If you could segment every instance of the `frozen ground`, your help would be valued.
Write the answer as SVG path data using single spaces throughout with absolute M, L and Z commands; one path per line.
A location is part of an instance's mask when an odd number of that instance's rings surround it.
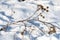
M 17 0 L 0 0 L 0 40 L 60 40 L 60 0 L 24 0 L 26 1 L 19 0 L 21 1 Z M 53 27 L 55 30 L 49 28 Z M 51 31 L 52 30 L 54 31 Z

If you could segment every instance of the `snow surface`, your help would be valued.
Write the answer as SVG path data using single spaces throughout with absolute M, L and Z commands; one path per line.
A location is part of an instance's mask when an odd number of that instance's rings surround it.
M 60 40 L 60 0 L 30 0 L 20 1 L 20 2 L 17 0 L 0 0 L 0 30 L 2 28 L 6 28 L 0 31 L 0 40 Z M 43 24 L 43 23 L 36 20 L 32 20 L 35 19 L 37 19 L 40 18 L 38 19 L 44 22 L 48 22 L 51 23 L 56 26 L 56 31 L 58 32 L 49 35 L 47 32 L 50 30 L 46 27 L 47 26 Z M 41 10 L 40 10 L 36 12 L 37 6 L 38 4 L 39 6 L 39 4 L 44 6 L 45 9 L 48 5 L 49 9 L 48 8 L 49 12 L 44 11 L 44 12 Z M 40 17 L 42 16 L 37 16 L 40 14 L 38 13 L 42 13 L 43 16 L 45 16 L 45 18 Z M 48 24 L 47 23 L 48 27 L 52 25 Z M 44 32 L 42 31 L 41 30 L 41 29 L 45 31 Z M 23 20 L 25 21 L 23 23 L 22 19 Z M 18 22 L 21 20 L 22 22 Z M 27 21 L 25 20 L 30 19 Z M 24 32 L 24 33 L 21 32 L 25 31 Z

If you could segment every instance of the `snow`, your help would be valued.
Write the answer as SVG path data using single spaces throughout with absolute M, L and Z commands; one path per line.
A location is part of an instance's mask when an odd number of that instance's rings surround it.
M 36 40 L 56 40 L 58 39 L 53 36 L 47 37 L 45 35 L 41 37 L 36 38 L 38 39 Z
M 0 30 L 2 28 L 5 30 L 1 30 L 0 33 L 0 40 L 60 40 L 60 37 L 58 35 L 60 34 L 60 28 L 59 30 L 60 26 L 60 17 L 59 19 L 60 15 L 60 1 L 59 3 L 60 0 L 27 0 L 19 2 L 17 1 L 19 0 L 0 0 Z M 49 24 L 45 25 L 43 22 L 47 22 L 50 23 L 54 24 L 56 27 L 55 26 L 56 30 L 56 33 L 53 33 L 49 35 L 48 33 L 49 31 L 49 27 L 52 25 Z M 43 10 L 43 12 L 40 8 L 40 10 L 36 12 L 37 6 L 38 5 L 43 5 L 44 9 L 45 8 L 48 6 L 50 8 L 46 9 L 50 11 L 48 12 L 47 12 Z M 45 18 L 44 18 L 39 15 L 41 12 L 42 14 Z M 10 30 L 6 29 L 9 27 Z M 40 21 L 37 20 L 38 18 Z M 43 21 L 42 23 L 41 20 L 42 21 Z M 25 33 L 26 31 L 26 35 Z M 55 36 L 56 34 L 57 36 Z

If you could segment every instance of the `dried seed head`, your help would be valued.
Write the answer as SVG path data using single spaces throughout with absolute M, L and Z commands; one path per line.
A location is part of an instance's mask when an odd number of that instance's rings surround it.
M 21 35 L 25 34 L 23 33 L 25 32 L 21 32 Z
M 47 5 L 47 10 L 49 8 Z
M 44 15 L 43 18 L 45 18 Z
M 45 8 L 42 10 L 47 10 Z
M 1 31 L 4 29 L 2 28 L 0 30 Z
M 41 14 L 39 15 L 44 18 L 46 18 Z
M 24 1 L 26 0 L 18 0 L 19 2 Z
M 43 6 L 42 5 L 38 5 L 38 8 L 39 6 L 42 10 L 43 8 Z
M 46 12 L 49 12 L 47 9 Z
M 50 32 L 49 30 L 48 34 L 56 33 L 55 27 L 50 27 Z

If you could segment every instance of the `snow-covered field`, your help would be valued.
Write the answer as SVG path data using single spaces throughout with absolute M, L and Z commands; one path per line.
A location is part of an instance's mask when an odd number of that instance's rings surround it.
M 60 0 L 0 0 L 0 40 L 60 40 Z

